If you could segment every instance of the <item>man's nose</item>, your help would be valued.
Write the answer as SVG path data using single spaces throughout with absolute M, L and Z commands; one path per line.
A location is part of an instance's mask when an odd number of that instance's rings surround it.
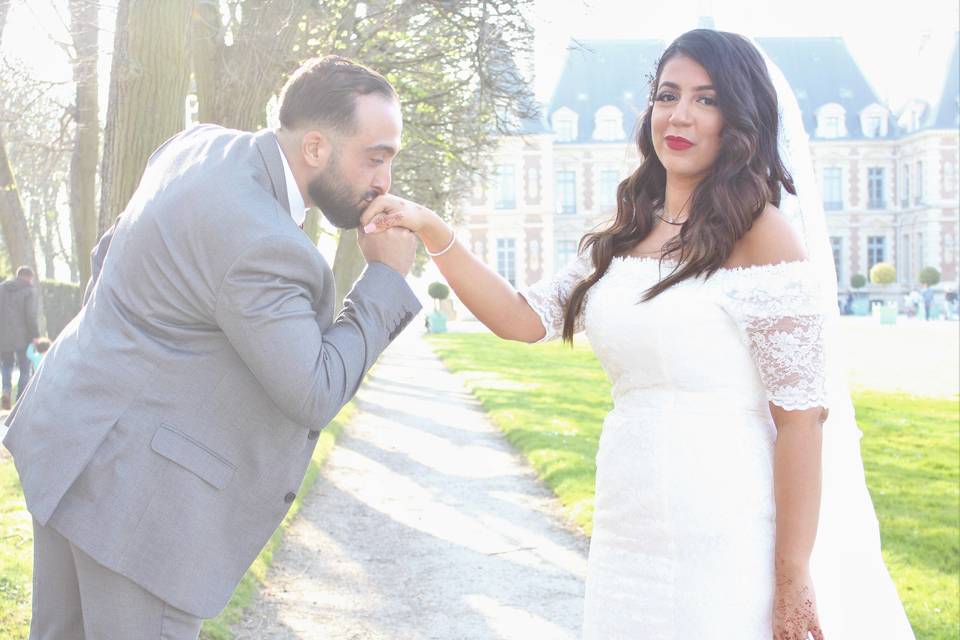
M 389 165 L 383 165 L 377 172 L 371 185 L 371 188 L 381 194 L 388 193 L 392 182 L 392 172 Z

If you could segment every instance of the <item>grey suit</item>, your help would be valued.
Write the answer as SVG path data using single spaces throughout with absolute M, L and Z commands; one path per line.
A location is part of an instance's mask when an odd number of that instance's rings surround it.
M 240 578 L 286 513 L 304 475 L 319 432 L 355 393 L 363 376 L 388 343 L 421 308 L 400 274 L 381 263 L 370 263 L 348 296 L 342 313 L 334 320 L 334 282 L 331 269 L 289 215 L 280 150 L 271 131 L 249 134 L 204 124 L 175 136 L 154 154 L 128 207 L 94 252 L 93 280 L 82 309 L 49 350 L 26 393 L 6 423 L 11 427 L 4 443 L 14 456 L 29 510 L 39 525 L 51 527 L 99 564 L 127 578 L 174 607 L 206 619 L 221 611 Z

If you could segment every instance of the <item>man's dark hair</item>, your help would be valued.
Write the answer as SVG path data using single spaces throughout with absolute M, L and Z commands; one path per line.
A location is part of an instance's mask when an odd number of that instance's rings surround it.
M 356 96 L 378 93 L 388 99 L 398 99 L 395 90 L 385 78 L 373 70 L 340 56 L 330 55 L 305 62 L 289 79 L 281 92 L 279 118 L 282 127 L 292 129 L 305 125 L 332 127 L 347 133 L 353 133 L 356 125 L 354 119 Z
M 35 275 L 33 270 L 27 266 L 20 266 L 17 270 L 16 277 L 23 278 L 34 278 Z

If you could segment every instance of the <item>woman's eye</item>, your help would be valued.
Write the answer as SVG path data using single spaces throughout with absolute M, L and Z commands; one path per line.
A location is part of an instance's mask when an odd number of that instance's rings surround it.
M 372 158 L 371 160 L 372 164 L 377 165 L 381 165 L 385 162 L 384 161 L 383 159 L 376 158 Z
M 703 96 L 698 100 L 703 104 L 709 106 L 716 106 L 717 102 L 716 98 L 711 96 Z
M 677 99 L 673 93 L 669 92 L 663 92 L 657 95 L 656 100 L 663 102 L 673 101 Z

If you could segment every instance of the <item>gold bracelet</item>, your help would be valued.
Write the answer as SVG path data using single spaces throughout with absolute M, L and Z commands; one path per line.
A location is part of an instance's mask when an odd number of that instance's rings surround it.
M 455 230 L 451 229 L 452 235 L 448 245 L 445 248 L 438 252 L 434 253 L 425 248 L 426 253 L 431 257 L 437 257 L 442 255 L 448 252 L 454 245 L 456 241 L 456 235 Z

